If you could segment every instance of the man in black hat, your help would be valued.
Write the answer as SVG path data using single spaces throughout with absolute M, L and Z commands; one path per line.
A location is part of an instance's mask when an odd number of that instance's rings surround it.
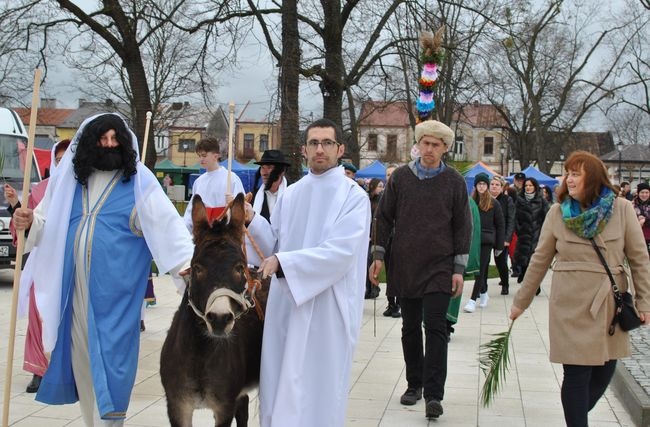
M 255 180 L 254 188 L 257 188 L 260 176 L 264 184 L 256 191 L 253 201 L 253 209 L 259 214 L 270 221 L 270 217 L 277 200 L 287 186 L 287 182 L 284 176 L 287 169 L 290 165 L 285 159 L 283 153 L 279 150 L 272 149 L 264 151 L 261 160 L 254 163 L 260 165 Z
M 517 191 L 517 192 L 521 192 L 523 188 L 524 183 L 526 179 L 526 177 L 525 173 L 521 172 L 514 174 L 514 178 L 513 183 Z

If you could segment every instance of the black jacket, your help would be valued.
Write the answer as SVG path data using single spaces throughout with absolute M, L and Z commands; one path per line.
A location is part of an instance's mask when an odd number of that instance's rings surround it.
M 515 204 L 512 198 L 508 195 L 502 192 L 496 199 L 498 200 L 501 206 L 502 211 L 504 218 L 505 223 L 504 242 L 511 242 L 515 227 Z
M 484 211 L 479 208 L 480 221 L 481 225 L 481 245 L 489 245 L 498 250 L 503 250 L 504 246 L 505 225 L 500 203 L 495 199 L 493 197 L 493 207 L 487 211 Z
M 526 200 L 524 193 L 519 193 L 515 205 L 516 210 L 515 217 L 515 229 L 518 238 L 515 250 L 515 263 L 520 266 L 524 267 L 528 265 L 531 256 L 537 245 L 542 225 L 549 208 L 548 204 L 539 191 L 538 191 L 530 201 Z

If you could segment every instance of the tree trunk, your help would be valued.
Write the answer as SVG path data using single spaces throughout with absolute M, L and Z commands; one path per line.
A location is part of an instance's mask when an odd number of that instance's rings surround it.
M 358 125 L 355 108 L 355 104 L 352 90 L 348 87 L 346 90 L 348 103 L 350 126 L 350 137 L 345 141 L 346 145 L 346 152 L 349 154 L 354 165 L 361 167 L 360 162 Z
M 321 0 L 324 15 L 323 40 L 325 52 L 325 70 L 321 77 L 320 89 L 323 97 L 323 117 L 329 119 L 342 126 L 342 101 L 344 89 L 343 81 L 344 71 L 344 66 L 342 54 L 342 29 L 341 2 L 337 0 Z
M 280 120 L 281 126 L 281 149 L 289 159 L 291 166 L 286 175 L 289 185 L 302 177 L 302 161 L 301 144 L 299 130 L 299 83 L 300 53 L 297 12 L 297 0 L 282 0 L 282 54 L 280 76 L 281 116 Z
M 143 146 L 143 142 L 146 120 L 146 113 L 152 110 L 151 100 L 145 72 L 139 51 L 135 51 L 130 54 L 128 58 L 124 58 L 124 66 L 127 71 L 130 86 L 132 91 L 133 101 L 131 106 L 133 121 L 133 129 L 137 137 L 140 152 Z M 155 145 L 153 142 L 153 132 L 150 130 L 148 138 L 147 151 L 144 165 L 153 171 L 156 161 Z

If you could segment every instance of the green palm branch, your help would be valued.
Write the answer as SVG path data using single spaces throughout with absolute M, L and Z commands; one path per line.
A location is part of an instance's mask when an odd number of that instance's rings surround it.
M 483 406 L 486 407 L 490 405 L 496 395 L 502 387 L 505 380 L 506 372 L 508 371 L 510 362 L 509 357 L 509 345 L 512 327 L 515 321 L 512 321 L 507 331 L 492 335 L 496 338 L 487 343 L 481 345 L 479 352 L 479 365 L 486 378 L 481 393 L 481 401 Z

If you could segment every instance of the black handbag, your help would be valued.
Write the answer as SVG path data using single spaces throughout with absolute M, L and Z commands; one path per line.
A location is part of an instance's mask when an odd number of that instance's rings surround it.
M 609 335 L 614 335 L 616 323 L 618 324 L 623 331 L 629 331 L 637 328 L 642 324 L 634 305 L 633 296 L 628 292 L 621 293 L 606 262 L 595 241 L 591 238 L 591 243 L 606 271 L 610 280 L 616 305 L 616 310 L 608 331 Z

